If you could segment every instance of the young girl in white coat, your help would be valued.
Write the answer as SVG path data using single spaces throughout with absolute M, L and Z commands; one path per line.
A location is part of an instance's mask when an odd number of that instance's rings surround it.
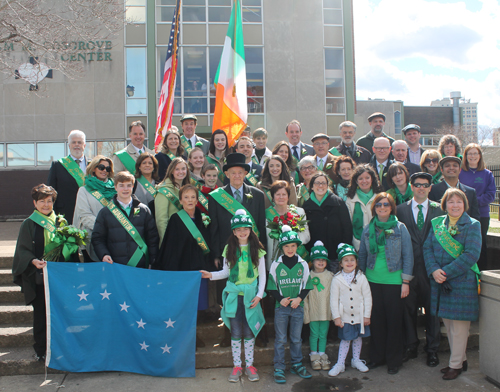
M 362 337 L 366 337 L 370 336 L 370 332 L 369 328 L 372 305 L 372 299 L 369 284 L 363 272 L 359 270 L 357 262 L 357 254 L 353 246 L 345 244 L 339 244 L 337 252 L 340 263 L 341 271 L 336 274 L 332 280 L 330 301 L 332 316 L 335 324 L 338 328 L 338 336 L 341 341 L 339 347 L 338 359 L 336 364 L 331 369 L 328 374 L 333 377 L 345 371 L 345 362 L 349 349 L 351 341 L 353 341 L 353 357 L 350 366 L 362 372 L 366 372 L 369 370 L 364 361 L 360 359 L 360 355 L 362 346 Z

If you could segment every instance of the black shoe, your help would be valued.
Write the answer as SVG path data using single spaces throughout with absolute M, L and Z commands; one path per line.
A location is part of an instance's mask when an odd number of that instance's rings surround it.
M 263 348 L 267 347 L 267 342 L 263 341 L 265 340 L 261 338 L 259 334 L 255 340 L 255 346 Z
M 399 369 L 399 367 L 395 366 L 393 367 L 388 367 L 388 374 L 394 375 L 398 373 Z
M 45 362 L 46 357 L 44 356 L 46 355 L 43 355 L 39 356 L 39 355 L 35 353 L 33 356 L 34 360 L 40 362 Z
M 434 352 L 430 352 L 428 353 L 427 354 L 427 366 L 432 367 L 436 367 L 439 363 L 439 361 L 438 354 Z
M 407 348 L 404 353 L 403 358 L 403 362 L 406 362 L 411 359 L 417 358 L 418 354 L 418 348 Z
M 381 366 L 385 364 L 385 362 L 383 361 L 379 362 L 375 362 L 371 361 L 365 365 L 370 369 L 373 369 Z

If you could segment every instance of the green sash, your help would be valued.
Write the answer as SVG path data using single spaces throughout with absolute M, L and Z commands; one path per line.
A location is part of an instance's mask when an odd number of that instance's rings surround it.
M 149 255 L 147 246 L 140 235 L 137 230 L 123 212 L 115 205 L 113 201 L 109 201 L 107 207 L 131 237 L 137 243 L 138 247 L 132 256 L 127 264 L 129 266 L 136 267 L 143 255 L 145 256 L 146 260 L 146 267 L 150 266 L 149 265 Z
M 158 192 L 154 187 L 145 177 L 141 175 L 142 176 L 138 178 L 138 182 L 154 197 L 156 197 L 157 192 Z
M 256 187 L 258 182 L 258 181 L 254 175 L 252 175 L 254 174 L 250 172 L 246 175 L 246 179 L 251 183 L 251 185 Z
M 464 251 L 464 246 L 454 239 L 448 231 L 444 223 L 447 216 L 445 214 L 444 216 L 440 216 L 433 219 L 431 221 L 436 238 L 438 242 L 447 253 L 455 259 L 459 257 Z M 476 278 L 479 284 L 480 271 L 476 262 L 470 269 L 476 274 Z
M 159 187 L 158 190 L 158 192 L 162 193 L 164 196 L 176 206 L 178 210 L 181 210 L 183 208 L 177 196 L 170 190 L 166 187 Z
M 237 201 L 232 197 L 222 188 L 218 188 L 210 193 L 210 196 L 212 196 L 214 200 L 229 212 L 230 212 L 233 216 L 238 209 L 243 209 L 247 215 L 251 215 L 242 204 Z M 255 233 L 259 236 L 260 234 L 254 219 L 252 217 L 252 228 Z M 247 197 L 244 194 L 243 197 Z
M 54 234 L 56 230 L 56 227 L 47 217 L 36 210 L 29 216 L 29 220 L 30 219 L 48 231 L 52 234 Z
M 176 155 L 175 155 L 168 150 L 169 151 L 165 154 L 171 159 L 172 162 L 176 157 Z
M 252 158 L 252 162 L 256 164 L 260 164 L 256 155 L 253 155 Z
M 67 156 L 67 157 L 59 159 L 59 161 L 72 177 L 74 178 L 78 185 L 80 187 L 84 185 L 84 174 L 80 167 L 71 157 L 72 156 Z
M 270 189 L 266 188 L 262 186 L 262 190 L 269 200 L 272 206 L 273 204 L 274 206 L 273 198 L 272 198 Z
M 206 156 L 207 161 L 212 164 L 216 165 L 219 169 L 218 173 L 218 177 L 222 184 L 224 184 L 225 176 L 226 175 L 222 172 L 222 168 L 220 166 L 220 162 L 208 156 Z
M 198 200 L 203 207 L 208 211 L 208 200 L 205 195 L 201 192 L 202 184 L 193 178 L 191 176 L 190 180 L 192 185 L 195 186 L 199 190 L 198 195 Z
M 279 217 L 280 216 L 273 206 L 271 206 L 265 210 L 266 218 L 269 222 L 273 221 L 274 217 L 278 216 Z M 297 250 L 297 254 L 299 254 L 304 260 L 309 261 L 309 254 L 304 246 L 305 245 L 300 245 Z
M 107 207 L 109 203 L 109 202 L 99 191 L 95 190 L 90 193 L 105 207 Z
M 206 255 L 210 253 L 210 249 L 205 241 L 203 236 L 191 218 L 185 210 L 181 210 L 177 213 L 178 215 L 186 226 L 188 230 L 197 242 L 199 246 L 203 251 L 203 254 Z
M 119 159 L 124 166 L 131 174 L 135 174 L 135 166 L 136 162 L 130 155 L 125 148 L 115 153 L 115 154 Z
M 333 148 L 329 150 L 330 153 L 335 156 L 341 156 L 342 154 L 338 151 L 336 147 L 331 147 Z
M 304 201 L 305 201 L 309 200 L 310 196 L 310 194 L 307 188 L 303 183 L 300 187 L 299 192 L 299 197 L 304 199 Z
M 183 135 L 181 135 L 181 143 L 184 148 L 185 149 L 187 154 L 189 154 L 193 147 L 191 147 L 189 142 L 187 138 Z

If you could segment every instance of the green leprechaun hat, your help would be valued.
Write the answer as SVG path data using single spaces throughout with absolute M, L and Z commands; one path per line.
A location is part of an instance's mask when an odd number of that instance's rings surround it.
M 315 245 L 311 248 L 310 255 L 310 260 L 312 261 L 316 259 L 324 259 L 328 261 L 329 261 L 328 254 L 328 252 L 322 241 L 317 240 L 314 244 Z
M 291 227 L 285 224 L 282 228 L 282 233 L 280 234 L 278 247 L 282 248 L 285 244 L 296 243 L 299 247 L 302 243 L 302 242 L 299 238 L 298 233 L 292 231 Z
M 233 230 L 237 228 L 243 227 L 247 227 L 252 228 L 252 217 L 246 213 L 247 212 L 243 209 L 238 209 L 235 213 L 231 220 L 231 229 Z
M 350 255 L 354 255 L 357 260 L 358 256 L 357 253 L 354 247 L 351 245 L 340 243 L 337 250 L 338 260 L 341 261 L 343 257 Z

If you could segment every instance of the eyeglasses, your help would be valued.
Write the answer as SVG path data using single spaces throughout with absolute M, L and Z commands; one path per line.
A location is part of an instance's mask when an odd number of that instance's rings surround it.
M 416 188 L 429 188 L 431 185 L 428 183 L 415 183 L 412 185 Z
M 390 203 L 389 202 L 379 203 L 381 202 L 375 204 L 375 208 L 379 208 L 383 206 L 384 207 L 390 207 Z
M 109 166 L 105 166 L 104 164 L 100 164 L 96 166 L 97 169 L 101 171 L 105 171 L 104 170 L 109 173 L 111 172 L 111 167 Z
M 431 159 L 427 158 L 424 160 L 424 164 L 436 163 L 436 165 L 439 161 L 439 158 L 433 158 Z
M 389 147 L 372 147 L 376 150 L 381 151 L 389 150 L 391 148 Z
M 316 181 L 315 180 L 314 185 L 323 186 L 327 186 L 328 183 L 326 182 L 320 182 Z
M 300 168 L 300 171 L 307 171 L 314 170 L 317 168 L 315 167 L 311 165 L 312 166 L 302 166 L 304 167 Z

